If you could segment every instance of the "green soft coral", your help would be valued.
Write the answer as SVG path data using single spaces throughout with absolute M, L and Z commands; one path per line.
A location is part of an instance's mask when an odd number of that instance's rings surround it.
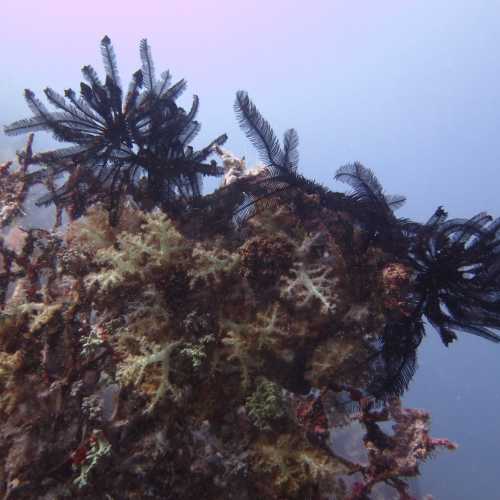
M 215 339 L 214 335 L 210 334 L 202 337 L 199 342 L 195 344 L 191 343 L 185 343 L 183 347 L 179 353 L 189 359 L 192 366 L 194 370 L 198 370 L 207 357 L 206 348 L 207 344 L 213 343 Z
M 124 231 L 118 235 L 116 247 L 109 247 L 101 249 L 97 252 L 96 262 L 106 267 L 103 271 L 90 275 L 86 281 L 88 286 L 98 283 L 102 291 L 109 291 L 131 279 L 146 279 L 159 270 L 163 270 L 176 262 L 187 246 L 183 237 L 177 230 L 170 219 L 164 213 L 154 212 L 145 215 L 145 221 L 139 233 L 133 234 Z
M 131 355 L 126 358 L 119 368 L 117 374 L 117 379 L 124 385 L 133 385 L 137 387 L 143 382 L 146 370 L 149 366 L 161 363 L 161 381 L 155 392 L 153 397 L 145 412 L 149 413 L 153 411 L 159 401 L 161 401 L 168 391 L 172 392 L 174 399 L 179 399 L 181 395 L 181 390 L 170 382 L 171 358 L 173 352 L 181 343 L 181 341 L 172 341 L 168 342 L 162 346 L 144 342 L 142 344 L 143 350 L 141 354 L 135 356 Z
M 210 249 L 204 248 L 201 244 L 197 244 L 193 250 L 193 266 L 188 273 L 190 280 L 190 286 L 193 287 L 200 283 L 209 284 L 220 284 L 222 276 L 227 275 L 235 269 L 239 262 L 240 258 L 238 254 L 233 254 L 223 249 L 218 248 Z
M 103 435 L 101 431 L 94 430 L 90 439 L 90 445 L 85 457 L 85 459 L 80 466 L 79 474 L 73 481 L 78 488 L 84 488 L 89 482 L 90 476 L 93 472 L 106 456 L 110 455 L 111 451 L 111 445 Z
M 271 430 L 273 422 L 283 417 L 287 414 L 288 410 L 287 404 L 281 387 L 267 379 L 261 378 L 258 382 L 255 391 L 246 401 L 246 407 L 248 415 L 256 427 L 262 430 Z

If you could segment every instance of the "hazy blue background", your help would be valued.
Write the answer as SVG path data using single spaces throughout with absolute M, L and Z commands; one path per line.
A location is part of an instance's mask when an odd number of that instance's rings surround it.
M 252 161 L 256 158 L 251 146 L 237 126 L 232 107 L 236 90 L 245 89 L 280 136 L 290 126 L 300 132 L 301 172 L 335 188 L 332 178 L 336 167 L 357 159 L 375 171 L 388 193 L 406 194 L 409 200 L 400 214 L 423 222 L 442 203 L 452 216 L 470 216 L 483 209 L 500 216 L 498 192 L 500 161 L 499 123 L 500 119 L 500 0 L 357 1 L 229 0 L 210 1 L 168 0 L 132 2 L 100 1 L 72 2 L 3 0 L 0 10 L 2 17 L 2 71 L 0 81 L 0 123 L 6 124 L 29 115 L 21 95 L 25 86 L 40 93 L 47 84 L 60 92 L 69 85 L 78 90 L 80 66 L 91 63 L 103 74 L 98 44 L 104 33 L 110 36 L 116 49 L 123 84 L 127 86 L 131 73 L 139 67 L 138 41 L 148 37 L 158 72 L 169 68 L 175 80 L 185 77 L 190 85 L 180 102 L 188 107 L 195 92 L 202 101 L 198 117 L 204 126 L 194 145 L 203 146 L 222 132 L 229 133 L 228 148 Z M 429 331 L 420 352 L 420 369 L 405 399 L 407 405 L 428 408 L 433 416 L 432 434 L 456 440 L 461 446 L 456 453 L 443 453 L 425 466 L 420 485 L 422 493 L 432 492 L 438 500 L 500 499 L 498 480 L 500 393 L 498 389 L 500 347 L 466 334 L 446 350 L 433 331 Z M 23 139 L 1 137 L 0 158 L 9 158 Z M 36 147 L 47 146 L 47 139 L 36 138 Z

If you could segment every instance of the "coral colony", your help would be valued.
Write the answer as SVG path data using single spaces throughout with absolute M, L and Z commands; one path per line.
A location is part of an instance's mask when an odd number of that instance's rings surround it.
M 498 343 L 500 322 L 500 221 L 482 213 L 468 219 L 450 219 L 440 207 L 425 225 L 396 217 L 394 212 L 405 199 L 386 195 L 373 173 L 358 162 L 339 168 L 335 178 L 353 188 L 349 194 L 334 192 L 298 173 L 298 135 L 288 129 L 282 145 L 245 92 L 237 92 L 235 110 L 241 126 L 260 154 L 263 163 L 249 170 L 242 159 L 223 148 L 224 134 L 197 152 L 190 144 L 199 130 L 197 96 L 188 112 L 175 103 L 187 85 L 183 79 L 172 85 L 168 70 L 157 80 L 147 40 L 140 42 L 141 65 L 125 93 L 121 86 L 112 43 L 107 36 L 100 42 L 106 75 L 103 82 L 92 67 L 84 66 L 80 95 L 68 88 L 63 97 L 48 87 L 44 93 L 56 111 L 50 111 L 27 89 L 24 96 L 34 115 L 5 127 L 8 136 L 46 129 L 69 146 L 35 155 L 32 133 L 14 168 L 10 161 L 0 166 L 0 491 L 4 499 L 54 498 L 117 499 L 327 499 L 412 498 L 407 481 L 436 449 L 457 447 L 448 440 L 429 437 L 429 414 L 401 407 L 400 398 L 414 375 L 426 318 L 447 345 L 465 331 Z M 53 231 L 16 226 L 32 186 L 42 185 L 46 192 L 36 203 L 56 205 L 55 227 Z M 201 194 L 204 176 L 220 176 L 222 186 L 210 195 Z M 338 430 L 349 426 L 364 429 L 364 435 L 352 431 L 351 443 L 340 443 Z M 206 159 L 217 154 L 222 162 Z

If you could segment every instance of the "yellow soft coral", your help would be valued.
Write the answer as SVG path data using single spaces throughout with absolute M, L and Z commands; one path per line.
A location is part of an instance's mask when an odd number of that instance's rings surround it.
M 265 350 L 272 350 L 280 343 L 280 338 L 287 335 L 287 330 L 281 323 L 280 313 L 278 304 L 275 304 L 264 313 L 258 313 L 254 322 L 247 322 L 238 323 L 227 320 L 223 321 L 223 327 L 226 332 L 223 342 L 229 349 L 230 353 L 228 357 L 229 360 L 237 359 L 240 363 L 242 372 L 242 381 L 244 386 L 249 385 L 249 372 L 252 367 L 258 367 L 261 362 L 259 355 Z
M 21 351 L 17 351 L 12 354 L 0 351 L 0 414 L 9 414 L 15 406 L 18 396 L 17 392 L 15 390 L 16 385 L 15 376 L 16 371 L 23 365 L 23 355 Z
M 143 349 L 140 355 L 127 357 L 117 371 L 117 378 L 122 385 L 132 385 L 139 387 L 143 382 L 147 368 L 152 365 L 161 364 L 161 377 L 150 403 L 144 412 L 151 412 L 168 391 L 172 392 L 174 399 L 178 399 L 181 395 L 181 390 L 170 382 L 170 376 L 171 356 L 173 352 L 181 343 L 180 341 L 172 341 L 166 343 L 162 346 L 144 342 L 141 344 Z
M 20 368 L 23 359 L 21 351 L 16 351 L 15 353 L 11 354 L 4 352 L 0 352 L 0 384 L 5 383 L 14 372 Z
M 121 216 L 116 227 L 109 224 L 109 215 L 102 205 L 98 204 L 89 208 L 86 213 L 85 217 L 71 222 L 65 235 L 66 242 L 73 247 L 77 247 L 85 251 L 95 252 L 100 249 L 108 247 L 115 243 L 118 235 L 123 231 L 135 233 L 139 230 L 140 226 L 143 221 L 142 212 L 126 204 L 122 209 Z
M 270 477 L 275 488 L 288 498 L 299 498 L 298 494 L 303 494 L 305 488 L 309 485 L 349 472 L 345 466 L 319 449 L 311 447 L 300 436 L 288 434 L 282 434 L 274 441 L 262 440 L 256 444 L 254 455 L 255 467 Z

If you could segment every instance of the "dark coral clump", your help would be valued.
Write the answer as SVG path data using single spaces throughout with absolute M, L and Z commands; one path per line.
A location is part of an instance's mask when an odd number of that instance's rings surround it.
M 257 289 L 259 285 L 265 287 L 277 281 L 281 275 L 287 271 L 291 266 L 293 262 L 293 244 L 283 235 L 278 235 L 267 238 L 260 236 L 255 236 L 246 241 L 239 249 L 243 274 Z

